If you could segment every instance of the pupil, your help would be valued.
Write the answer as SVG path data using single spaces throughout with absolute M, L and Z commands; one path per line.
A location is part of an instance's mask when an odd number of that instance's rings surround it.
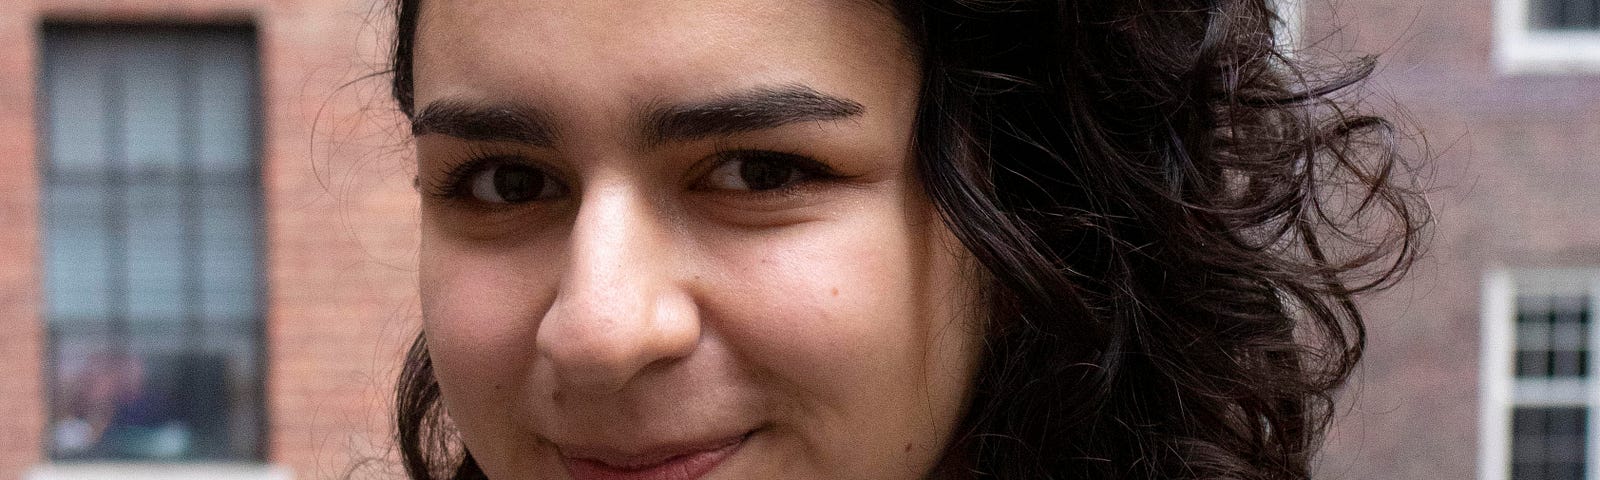
M 757 158 L 745 160 L 740 166 L 740 177 L 752 191 L 769 190 L 784 186 L 791 180 L 794 170 L 792 166 L 777 159 Z
M 504 200 L 509 203 L 521 202 L 535 199 L 543 189 L 543 176 L 531 169 L 523 167 L 503 166 L 495 170 L 494 179 L 495 192 Z

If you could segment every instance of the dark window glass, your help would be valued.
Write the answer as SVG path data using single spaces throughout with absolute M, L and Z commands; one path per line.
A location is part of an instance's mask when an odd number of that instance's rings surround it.
M 255 34 L 246 28 L 96 27 L 48 25 L 42 31 L 41 123 L 45 284 L 51 366 L 49 450 L 53 459 L 162 461 L 261 460 L 264 425 L 261 378 L 260 188 L 257 159 Z
M 1513 411 L 1512 480 L 1582 480 L 1585 475 L 1585 463 L 1587 420 L 1586 408 L 1581 407 L 1518 407 Z
M 1600 29 L 1600 0 L 1532 0 L 1530 4 L 1531 24 L 1535 29 L 1552 30 L 1593 30 Z
M 1575 296 L 1526 296 L 1517 298 L 1516 337 L 1516 351 L 1515 356 L 1517 376 L 1527 378 L 1579 378 L 1589 376 L 1589 334 L 1591 318 L 1588 297 Z

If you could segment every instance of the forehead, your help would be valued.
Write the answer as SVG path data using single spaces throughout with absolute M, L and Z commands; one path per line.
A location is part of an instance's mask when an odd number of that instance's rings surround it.
M 420 103 L 445 96 L 515 100 L 528 97 L 557 111 L 566 103 L 643 102 L 696 96 L 710 90 L 735 89 L 755 84 L 800 83 L 845 94 L 868 95 L 867 89 L 915 88 L 917 69 L 899 24 L 886 6 L 860 0 L 723 0 L 712 1 L 646 0 L 524 1 L 516 0 L 434 0 L 422 2 L 415 52 L 416 95 Z

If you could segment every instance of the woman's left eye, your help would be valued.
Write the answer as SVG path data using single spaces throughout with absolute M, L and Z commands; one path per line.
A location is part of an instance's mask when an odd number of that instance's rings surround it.
M 799 155 L 768 151 L 752 151 L 746 150 L 725 152 L 718 155 L 718 163 L 704 178 L 701 187 L 710 190 L 763 192 L 790 188 L 807 181 L 834 176 L 827 167 L 816 161 Z

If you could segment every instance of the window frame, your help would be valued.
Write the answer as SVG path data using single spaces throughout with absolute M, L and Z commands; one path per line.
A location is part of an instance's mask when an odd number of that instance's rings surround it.
M 293 480 L 293 474 L 284 466 L 256 463 L 191 463 L 169 464 L 93 462 L 91 463 L 47 464 L 34 467 L 23 476 L 23 480 Z
M 1307 0 L 1271 0 L 1270 4 L 1281 22 L 1274 26 L 1275 46 L 1287 52 L 1292 53 L 1303 47 L 1303 35 Z
M 1532 27 L 1530 0 L 1495 0 L 1494 9 L 1495 28 L 1494 55 L 1496 65 L 1503 74 L 1522 74 L 1600 73 L 1600 29 L 1556 31 L 1536 29 Z
M 51 113 L 48 101 L 46 38 L 52 35 L 98 35 L 102 32 L 182 38 L 186 35 L 243 35 L 249 45 L 246 76 L 248 89 L 243 112 L 249 119 L 244 145 L 249 179 L 239 183 L 253 185 L 251 229 L 255 251 L 253 296 L 257 299 L 252 312 L 236 325 L 209 325 L 201 333 L 237 335 L 254 345 L 249 355 L 254 375 L 246 388 L 255 401 L 251 422 L 256 443 L 250 455 L 225 458 L 130 459 L 116 458 L 60 458 L 55 451 L 53 432 L 48 427 L 41 433 L 43 461 L 25 474 L 27 480 L 84 480 L 118 478 L 146 478 L 254 480 L 287 480 L 293 477 L 287 469 L 270 463 L 271 425 L 271 402 L 267 391 L 268 373 L 267 298 L 268 294 L 266 200 L 262 174 L 264 166 L 264 74 L 261 29 L 252 22 L 169 23 L 165 22 L 102 22 L 46 19 L 36 24 L 36 78 L 39 83 L 35 93 L 37 140 L 36 172 L 42 180 L 38 200 L 44 205 L 56 167 L 50 145 Z M 44 393 L 46 422 L 53 420 L 61 379 L 56 363 L 59 348 L 56 333 L 60 327 L 48 312 L 45 317 Z M 187 165 L 178 174 L 187 177 L 177 185 L 204 188 L 211 173 L 196 165 Z M 41 211 L 40 232 L 50 231 L 45 212 Z M 129 183 L 133 174 L 124 170 L 118 182 Z M 195 44 L 184 47 L 204 52 L 203 45 Z M 202 102 L 197 97 L 186 102 Z M 118 317 L 125 324 L 129 318 Z
M 1600 420 L 1600 371 L 1595 370 L 1600 361 L 1594 353 L 1600 346 L 1600 321 L 1595 315 L 1600 312 L 1600 268 L 1573 268 L 1569 269 L 1501 269 L 1488 272 L 1483 278 L 1480 304 L 1479 449 L 1478 480 L 1510 480 L 1512 471 L 1512 414 L 1518 406 L 1564 406 L 1583 407 L 1587 413 L 1585 429 L 1585 478 L 1593 480 L 1600 479 Z M 1527 295 L 1553 295 L 1580 294 L 1586 296 L 1591 317 L 1587 334 L 1590 355 L 1587 361 L 1588 375 L 1582 379 L 1548 382 L 1517 378 L 1515 357 L 1517 352 L 1517 297 Z M 1582 392 L 1580 401 L 1562 400 L 1556 384 L 1578 382 Z

